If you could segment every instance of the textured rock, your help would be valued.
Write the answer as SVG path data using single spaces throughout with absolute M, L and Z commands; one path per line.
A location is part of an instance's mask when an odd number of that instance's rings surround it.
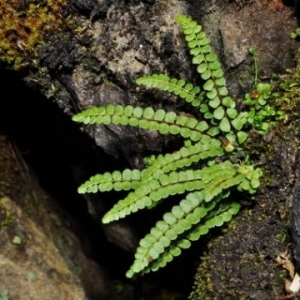
M 0 135 L 0 243 L 1 247 L 0 258 L 0 292 L 7 290 L 9 294 L 9 299 L 43 299 L 47 300 L 60 299 L 80 300 L 89 299 L 118 299 L 103 269 L 84 254 L 80 240 L 74 233 L 76 229 L 76 223 L 64 212 L 58 206 L 56 202 L 41 189 L 15 148 L 8 142 L 6 138 Z
M 255 46 L 260 78 L 269 79 L 273 73 L 281 73 L 287 68 L 293 66 L 297 44 L 289 38 L 289 33 L 297 27 L 297 21 L 293 14 L 293 8 L 285 7 L 280 10 L 272 10 L 262 1 L 249 1 L 229 3 L 223 0 L 204 1 L 200 3 L 198 0 L 184 1 L 130 1 L 124 2 L 100 1 L 97 6 L 95 1 L 81 1 L 74 7 L 81 12 L 86 12 L 92 20 L 82 16 L 79 22 L 82 27 L 75 38 L 69 35 L 56 37 L 52 37 L 40 52 L 41 59 L 57 80 L 49 82 L 48 95 L 54 95 L 51 91 L 54 85 L 56 102 L 67 112 L 73 113 L 93 105 L 103 105 L 108 103 L 161 106 L 168 109 L 181 110 L 182 106 L 174 97 L 159 93 L 146 94 L 136 86 L 135 79 L 142 75 L 154 73 L 165 73 L 175 77 L 182 77 L 199 84 L 199 78 L 190 62 L 181 31 L 174 19 L 177 14 L 188 14 L 202 25 L 210 38 L 214 49 L 222 60 L 228 82 L 229 89 L 234 97 L 241 97 L 252 88 L 254 80 L 254 62 L 248 51 L 250 46 Z M 86 129 L 100 147 L 116 158 L 124 158 L 133 167 L 143 168 L 142 158 L 145 152 L 162 151 L 169 139 L 152 132 L 118 126 L 86 127 Z M 102 13 L 97 14 L 98 6 L 104 9 Z M 47 90 L 47 79 L 42 87 Z
M 262 1 L 239 0 L 233 1 L 220 0 L 202 1 L 198 0 L 182 1 L 177 0 L 137 1 L 103 1 L 81 0 L 77 2 L 72 1 L 74 7 L 83 16 L 78 16 L 77 22 L 80 26 L 74 35 L 68 34 L 52 37 L 40 52 L 41 63 L 46 67 L 42 71 L 43 77 L 37 79 L 45 95 L 53 98 L 64 111 L 70 115 L 90 106 L 111 103 L 129 104 L 159 107 L 181 111 L 183 106 L 173 97 L 155 91 L 150 93 L 136 87 L 135 79 L 139 76 L 156 72 L 165 73 L 175 77 L 182 77 L 199 84 L 199 79 L 190 62 L 190 58 L 180 30 L 173 17 L 178 14 L 187 14 L 202 24 L 223 64 L 230 92 L 234 98 L 239 99 L 247 92 L 251 91 L 254 81 L 254 66 L 252 57 L 248 53 L 248 47 L 255 46 L 260 80 L 270 80 L 273 72 L 279 73 L 294 65 L 294 59 L 298 45 L 289 39 L 289 33 L 298 26 L 293 7 L 284 7 L 280 10 L 274 10 Z M 283 252 L 286 241 L 279 229 L 286 204 L 280 198 L 277 206 L 272 201 L 272 196 L 282 197 L 285 186 L 284 180 L 293 176 L 291 169 L 288 173 L 281 172 L 287 159 L 296 156 L 293 147 L 291 153 L 280 148 L 286 145 L 279 144 L 274 146 L 281 149 L 276 155 L 286 155 L 277 160 L 278 167 L 270 160 L 271 173 L 278 174 L 280 178 L 269 191 L 270 197 L 261 201 L 254 211 L 249 210 L 249 214 L 253 213 L 253 218 L 248 217 L 246 210 L 239 218 L 240 223 L 230 237 L 221 238 L 223 244 L 211 244 L 212 260 L 210 266 L 216 274 L 215 286 L 211 286 L 212 279 L 208 278 L 204 288 L 213 290 L 211 299 L 236 299 L 244 297 L 252 299 L 268 299 L 270 295 L 274 296 L 283 289 L 282 280 L 273 277 L 273 259 L 279 249 Z M 128 166 L 138 168 L 144 167 L 142 159 L 145 153 L 163 151 L 171 140 L 156 133 L 118 126 L 89 126 L 83 128 L 105 152 L 121 162 L 119 167 Z M 94 202 L 90 201 L 90 211 L 95 211 L 96 218 L 102 213 L 103 207 L 98 210 Z M 230 291 L 227 286 L 229 274 L 232 281 Z M 295 199 L 299 193 L 295 187 L 294 193 Z M 244 236 L 245 222 L 247 226 L 247 235 Z M 241 248 L 236 250 L 238 243 L 241 242 Z M 266 259 L 260 260 L 262 252 Z M 251 282 L 247 273 L 251 271 Z M 276 294 L 272 285 L 276 283 Z M 272 239 L 278 232 L 278 239 Z M 208 270 L 205 265 L 201 272 Z M 248 226 L 250 221 L 256 226 Z M 297 229 L 294 234 L 297 239 Z M 248 265 L 243 269 L 243 263 Z M 236 240 L 240 233 L 241 238 Z M 296 252 L 296 258 L 300 257 Z

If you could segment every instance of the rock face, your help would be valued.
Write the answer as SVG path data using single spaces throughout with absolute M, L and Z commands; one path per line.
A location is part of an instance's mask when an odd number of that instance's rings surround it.
M 176 98 L 156 92 L 146 92 L 136 86 L 135 79 L 140 76 L 155 73 L 165 73 L 174 77 L 183 77 L 197 84 L 201 82 L 192 65 L 180 30 L 173 18 L 178 14 L 187 14 L 201 24 L 210 38 L 213 47 L 221 59 L 228 82 L 228 87 L 233 97 L 238 101 L 245 92 L 251 91 L 254 81 L 254 66 L 253 59 L 248 53 L 249 46 L 253 46 L 256 50 L 260 80 L 270 80 L 272 73 L 279 73 L 294 65 L 294 58 L 298 47 L 297 43 L 289 39 L 289 33 L 298 26 L 293 7 L 282 6 L 280 10 L 275 9 L 263 1 L 194 0 L 187 1 L 175 0 L 139 1 L 82 0 L 70 2 L 72 12 L 76 11 L 75 24 L 79 25 L 73 33 L 69 31 L 50 36 L 48 41 L 40 51 L 41 72 L 35 76 L 28 76 L 27 81 L 38 85 L 45 95 L 56 101 L 60 108 L 70 116 L 75 113 L 93 105 L 104 105 L 108 103 L 150 106 L 172 110 L 194 112 L 183 107 Z M 261 233 L 270 239 L 278 230 L 265 230 L 273 222 L 280 223 L 281 218 L 272 212 L 277 208 L 267 202 L 262 203 L 253 214 L 261 222 L 252 227 L 248 226 L 247 234 L 239 251 L 234 252 L 239 240 L 223 240 L 222 247 L 211 248 L 213 260 L 210 265 L 222 280 L 216 280 L 211 287 L 206 284 L 213 281 L 210 277 L 203 288 L 217 289 L 218 284 L 224 286 L 224 279 L 229 273 L 233 281 L 233 288 L 246 286 L 244 295 L 239 289 L 233 294 L 227 294 L 227 285 L 216 292 L 210 299 L 228 299 L 244 297 L 251 299 L 268 299 L 272 289 L 272 259 L 277 253 L 270 246 L 281 248 L 287 241 L 267 244 L 259 243 Z M 119 163 L 118 167 L 143 168 L 143 158 L 146 153 L 161 152 L 171 143 L 178 142 L 153 132 L 118 126 L 95 126 L 82 128 L 95 142 L 102 149 Z M 70 293 L 70 299 L 76 299 L 76 294 L 87 298 L 83 287 L 79 288 L 76 284 L 77 280 L 70 275 L 70 268 L 61 256 L 54 258 L 50 256 L 55 266 L 65 262 L 62 266 L 56 267 L 65 279 L 60 281 L 62 291 L 67 286 Z M 268 257 L 268 272 L 258 277 L 252 276 L 250 283 L 247 274 L 264 248 Z M 18 232 L 6 237 L 6 243 L 13 240 L 16 235 L 21 237 L 21 245 L 10 244 L 9 255 L 12 255 L 29 244 L 31 237 L 23 236 Z M 91 212 L 97 217 L 103 215 L 103 207 L 98 208 L 97 201 L 88 200 Z M 247 272 L 243 270 L 238 274 L 239 263 L 246 261 L 243 255 L 246 251 L 249 258 Z M 94 295 L 105 293 L 99 299 L 105 299 L 106 294 L 102 288 L 106 280 L 101 279 Z M 239 233 L 243 233 L 244 226 L 249 220 L 244 212 L 240 219 Z M 226 264 L 232 257 L 235 262 L 227 274 Z M 1 199 L 9 207 L 14 197 Z M 44 278 L 33 265 L 32 269 L 37 278 Z M 248 237 L 258 245 L 250 249 Z M 45 238 L 52 230 L 44 236 L 38 229 L 31 229 Z M 56 241 L 48 246 L 54 249 L 60 242 Z M 263 213 L 269 213 L 268 217 L 261 219 Z M 284 160 L 280 160 L 280 168 L 284 167 Z M 224 249 L 223 256 L 216 249 Z M 103 275 L 96 267 L 95 273 Z M 263 264 L 258 271 L 263 272 Z M 272 192 L 280 190 L 277 186 Z M 10 263 L 14 259 L 8 256 Z M 219 264 L 216 258 L 223 260 Z M 13 213 L 18 214 L 17 207 Z M 278 186 L 284 183 L 277 181 Z M 23 213 L 19 211 L 20 219 Z M 298 195 L 297 188 L 294 195 Z
M 58 89 L 66 89 L 71 95 L 66 95 L 63 91 L 56 94 L 56 100 L 62 109 L 73 113 L 93 105 L 104 105 L 108 103 L 125 104 L 139 104 L 146 97 L 137 98 L 137 94 L 135 80 L 139 76 L 155 72 L 168 72 L 174 76 L 189 68 L 190 64 L 186 59 L 186 54 L 183 47 L 176 49 L 178 42 L 176 37 L 179 33 L 179 28 L 175 24 L 175 16 L 186 11 L 186 4 L 181 1 L 171 1 L 158 1 L 154 3 L 142 1 L 130 1 L 126 4 L 117 2 L 109 2 L 105 16 L 95 18 L 94 23 L 84 17 L 82 26 L 87 28 L 86 32 L 79 37 L 79 41 L 89 38 L 88 45 L 79 44 L 72 39 L 65 43 L 65 47 L 61 43 L 59 47 L 61 55 L 52 55 L 56 48 L 54 43 L 45 46 L 41 51 L 42 62 L 53 72 L 69 67 L 63 54 L 67 54 L 69 58 L 76 56 L 80 63 L 73 62 L 72 71 L 65 75 L 61 71 Z M 145 151 L 162 151 L 165 141 L 158 134 L 116 126 L 100 126 L 86 129 L 97 144 L 106 152 L 118 159 L 123 158 L 133 167 L 142 167 L 141 157 Z M 161 106 L 165 103 L 156 97 L 147 100 L 143 104 Z M 165 101 L 171 108 L 176 105 L 173 101 Z M 70 51 L 61 49 L 67 47 Z
M 74 36 L 69 35 L 57 37 L 53 36 L 40 52 L 41 61 L 55 80 L 39 80 L 46 95 L 55 95 L 55 100 L 65 112 L 74 113 L 93 105 L 103 105 L 110 103 L 161 107 L 181 111 L 182 104 L 172 97 L 156 93 L 150 95 L 138 89 L 134 79 L 140 76 L 155 73 L 165 73 L 171 76 L 185 78 L 195 83 L 199 83 L 199 77 L 191 63 L 181 31 L 174 19 L 177 14 L 187 14 L 203 26 L 210 39 L 214 49 L 222 61 L 228 82 L 228 87 L 233 97 L 240 98 L 253 87 L 254 79 L 254 64 L 249 52 L 249 47 L 255 47 L 260 79 L 269 79 L 273 73 L 279 73 L 292 66 L 297 48 L 296 43 L 289 38 L 291 31 L 297 28 L 297 21 L 293 14 L 293 8 L 284 7 L 280 10 L 275 10 L 261 1 L 237 1 L 230 4 L 225 0 L 203 1 L 162 1 L 130 1 L 124 2 L 103 1 L 98 5 L 91 5 L 92 1 L 82 1 L 74 8 L 85 15 L 78 20 L 82 28 L 81 33 Z M 108 153 L 118 159 L 123 158 L 133 167 L 143 168 L 142 158 L 145 152 L 161 152 L 169 140 L 154 133 L 118 126 L 100 126 L 86 129 L 98 145 Z M 88 14 L 91 18 L 84 17 Z
M 84 254 L 80 240 L 74 233 L 76 229 L 76 223 L 64 212 L 60 209 L 55 201 L 42 190 L 17 151 L 7 139 L 1 135 L 0 140 L 0 240 L 1 247 L 0 260 L 0 294 L 8 292 L 9 299 L 43 299 L 47 300 L 58 299 L 118 299 L 108 279 L 104 270 Z

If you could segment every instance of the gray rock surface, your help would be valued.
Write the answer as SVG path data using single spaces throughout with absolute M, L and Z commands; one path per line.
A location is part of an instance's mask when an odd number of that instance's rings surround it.
M 270 79 L 273 73 L 282 73 L 285 69 L 294 65 L 294 59 L 297 48 L 297 44 L 289 38 L 290 32 L 297 27 L 297 21 L 293 14 L 293 8 L 285 7 L 281 10 L 273 10 L 263 2 L 258 1 L 232 2 L 221 0 L 201 1 L 197 0 L 183 1 L 176 0 L 168 1 L 159 1 L 130 1 L 124 2 L 100 1 L 98 6 L 106 7 L 100 15 L 95 14 L 96 6 L 84 1 L 74 7 L 81 12 L 86 10 L 91 17 L 82 16 L 80 20 L 81 31 L 75 38 L 69 36 L 62 41 L 54 37 L 41 51 L 42 61 L 51 72 L 60 75 L 51 80 L 51 88 L 56 90 L 55 99 L 61 108 L 68 113 L 74 113 L 93 105 L 104 105 L 108 103 L 128 104 L 159 107 L 180 111 L 182 104 L 175 98 L 158 92 L 146 93 L 135 84 L 135 79 L 140 76 L 155 73 L 164 73 L 174 77 L 182 77 L 200 85 L 199 78 L 191 63 L 181 31 L 174 19 L 177 14 L 187 14 L 201 24 L 209 37 L 212 45 L 222 61 L 228 82 L 228 87 L 233 97 L 240 98 L 254 86 L 254 61 L 248 52 L 250 45 L 256 49 L 259 72 L 261 80 Z M 147 151 L 162 151 L 169 139 L 152 132 L 117 126 L 86 127 L 87 132 L 94 138 L 97 145 L 116 158 L 124 157 L 132 167 L 143 167 L 142 158 Z M 45 80 L 45 94 L 53 95 Z M 58 48 L 60 55 L 56 55 Z

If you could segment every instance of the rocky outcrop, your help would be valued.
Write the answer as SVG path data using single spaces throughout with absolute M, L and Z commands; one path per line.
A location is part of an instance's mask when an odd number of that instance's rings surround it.
M 5 136 L 0 135 L 0 240 L 1 247 L 0 258 L 0 294 L 8 292 L 9 299 L 43 299 L 47 300 L 58 299 L 76 299 L 80 300 L 87 299 L 118 299 L 113 287 L 106 274 L 105 270 L 85 255 L 81 241 L 77 235 L 78 231 L 77 224 L 69 215 L 58 206 L 57 202 L 46 193 L 40 186 L 18 151 Z
M 177 0 L 139 1 L 81 0 L 69 2 L 68 11 L 74 20 L 67 30 L 48 35 L 44 45 L 39 51 L 40 67 L 39 72 L 31 73 L 26 79 L 28 83 L 37 86 L 49 98 L 55 101 L 62 110 L 69 116 L 92 105 L 103 105 L 108 103 L 149 105 L 179 111 L 195 112 L 182 106 L 174 97 L 156 92 L 145 92 L 136 86 L 135 79 L 143 74 L 164 73 L 176 77 L 183 77 L 198 84 L 199 78 L 192 66 L 182 35 L 173 18 L 178 14 L 188 14 L 203 26 L 210 39 L 214 49 L 222 61 L 231 94 L 237 100 L 252 89 L 254 80 L 254 67 L 253 58 L 247 53 L 251 45 L 256 49 L 260 81 L 270 81 L 273 73 L 282 73 L 287 68 L 294 66 L 298 44 L 289 38 L 290 32 L 298 26 L 294 8 L 282 5 L 278 7 L 270 6 L 268 1 L 238 0 L 234 1 L 220 0 L 203 1 L 197 0 L 183 1 Z M 217 291 L 212 297 L 227 299 L 242 297 L 257 299 L 267 299 L 273 289 L 272 259 L 277 255 L 277 248 L 282 251 L 287 242 L 278 231 L 280 226 L 268 229 L 273 223 L 280 224 L 285 203 L 279 202 L 278 208 L 269 197 L 253 210 L 246 210 L 237 218 L 238 228 L 231 237 L 222 238 L 224 244 L 212 244 L 210 248 L 211 254 L 199 269 L 204 274 L 210 267 L 218 274 L 213 278 L 209 277 L 201 288 Z M 153 132 L 118 126 L 81 127 L 110 158 L 119 168 L 125 167 L 143 168 L 143 158 L 145 154 L 161 152 L 177 141 Z M 91 213 L 99 219 L 105 210 L 98 200 L 87 199 Z M 263 192 L 282 196 L 283 181 L 277 181 L 272 177 L 276 185 Z M 229 273 L 233 281 L 234 293 L 226 294 Z M 74 173 L 80 182 L 86 175 L 82 169 L 75 168 Z M 284 152 L 285 139 L 272 147 L 281 149 L 286 157 L 291 157 L 288 152 Z M 262 264 L 255 270 L 262 252 L 269 261 L 261 260 Z M 246 272 L 262 272 L 261 276 L 251 276 L 251 282 Z M 267 246 L 267 240 L 277 235 L 284 240 L 274 240 Z M 285 159 L 278 160 L 279 169 L 284 167 Z M 237 271 L 243 262 L 247 263 L 247 269 Z M 22 241 L 20 245 L 10 245 L 17 249 L 22 248 Z M 245 225 L 247 229 L 247 236 L 242 236 Z M 249 220 L 247 214 L 254 214 L 254 219 Z M 11 202 L 11 197 L 3 200 L 6 204 Z M 278 286 L 284 281 L 275 279 Z M 285 176 L 285 173 L 277 172 L 277 176 Z M 251 248 L 249 244 L 253 242 L 257 245 Z M 15 235 L 6 238 L 13 241 Z M 268 271 L 263 273 L 266 269 L 264 264 L 268 265 Z M 278 215 L 273 213 L 275 209 L 279 211 Z M 109 232 L 107 237 L 114 240 Z M 294 192 L 296 198 L 298 192 L 296 188 Z M 247 226 L 248 222 L 252 222 L 253 226 Z M 240 242 L 242 247 L 236 249 Z M 239 233 L 242 237 L 236 240 Z M 79 171 L 83 176 L 75 174 Z M 294 149 L 291 155 L 295 157 Z M 244 294 L 239 290 L 244 288 Z M 263 242 L 259 241 L 264 236 Z

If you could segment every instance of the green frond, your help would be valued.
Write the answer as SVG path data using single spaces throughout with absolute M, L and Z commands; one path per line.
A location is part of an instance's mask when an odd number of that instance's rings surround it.
M 169 196 L 179 194 L 190 191 L 195 191 L 204 189 L 207 184 L 215 178 L 230 178 L 237 173 L 237 169 L 228 161 L 203 168 L 198 170 L 189 169 L 185 171 L 165 173 L 161 173 L 155 178 L 151 178 L 147 177 L 139 183 L 139 185 L 136 190 L 128 194 L 128 196 L 115 204 L 110 211 L 106 213 L 102 220 L 103 223 L 108 223 L 125 217 L 126 216 L 143 208 L 150 207 Z M 207 202 L 210 201 L 208 191 L 207 193 Z M 215 192 L 213 188 L 209 188 L 209 192 Z M 226 184 L 230 185 L 227 181 L 224 185 L 224 190 Z M 213 186 L 217 191 L 218 187 Z
M 213 227 L 217 227 L 221 226 L 226 222 L 230 221 L 233 216 L 239 211 L 240 205 L 237 203 L 230 203 L 222 204 L 215 209 L 213 209 L 216 203 L 210 203 L 211 208 L 203 218 L 199 220 L 198 225 L 193 227 L 190 233 L 181 235 L 182 237 L 177 240 L 173 241 L 169 247 L 155 260 L 150 264 L 143 270 L 140 272 L 147 273 L 151 271 L 156 271 L 160 268 L 164 267 L 176 257 L 182 253 L 182 250 L 188 249 L 192 244 L 191 242 L 198 240 L 202 236 L 207 234 Z M 125 275 L 134 276 L 134 272 L 131 270 Z M 203 223 L 200 222 L 203 220 Z
M 202 26 L 198 24 L 190 18 L 184 15 L 180 15 L 176 17 L 177 23 L 181 26 L 190 50 L 190 54 L 192 55 L 192 63 L 197 65 L 197 71 L 200 75 L 202 79 L 206 81 L 203 87 L 207 92 L 210 92 L 211 96 L 209 99 L 219 99 L 220 102 L 223 97 L 228 95 L 228 91 L 226 87 L 226 81 L 219 61 L 217 56 L 213 52 L 210 45 L 210 42 L 202 28 Z
M 99 192 L 109 191 L 113 189 L 117 191 L 133 189 L 137 187 L 141 179 L 141 172 L 138 170 L 133 170 L 125 169 L 123 172 L 115 171 L 112 173 L 107 172 L 103 174 L 99 174 L 91 177 L 89 180 L 84 183 L 77 189 L 80 194 L 89 193 L 94 193 Z
M 197 225 L 193 231 L 186 236 L 187 239 L 191 241 L 195 241 L 199 239 L 201 236 L 206 235 L 209 231 L 211 229 L 215 227 L 219 227 L 223 225 L 224 223 L 229 221 L 231 220 L 233 215 L 237 214 L 240 208 L 240 204 L 235 202 L 224 202 L 226 203 L 221 203 L 221 204 L 217 211 L 214 210 L 210 215 L 208 215 L 204 223 L 202 224 Z
M 204 136 L 201 140 L 194 145 L 183 147 L 180 150 L 173 153 L 163 155 L 159 155 L 153 159 L 151 163 L 147 168 L 143 170 L 141 175 L 143 179 L 146 178 L 157 178 L 157 174 L 166 173 L 187 167 L 206 159 L 210 157 L 216 157 L 224 155 L 224 150 L 221 142 L 208 136 Z M 150 160 L 146 160 L 146 164 L 147 162 Z
M 221 226 L 226 222 L 230 221 L 233 215 L 238 212 L 240 205 L 236 203 L 227 203 L 216 204 L 223 198 L 221 194 L 217 201 L 206 204 L 204 202 L 204 194 L 201 192 L 195 192 L 187 195 L 185 199 L 180 202 L 179 205 L 172 208 L 171 212 L 165 213 L 162 220 L 158 221 L 148 234 L 141 240 L 135 255 L 135 261 L 125 276 L 130 278 L 139 273 L 146 273 L 150 271 L 155 271 L 163 267 L 177 256 L 181 254 L 182 250 L 187 249 L 191 246 L 191 241 L 197 240 L 203 235 L 207 234 L 211 228 Z
M 162 74 L 155 74 L 147 76 L 138 78 L 136 81 L 137 84 L 146 86 L 148 88 L 156 88 L 160 90 L 169 92 L 181 98 L 192 105 L 198 107 L 201 103 L 201 98 L 199 95 L 201 89 L 197 86 L 192 85 L 194 84 L 188 83 L 182 79 L 170 78 L 169 76 Z
M 127 274 L 130 278 L 131 274 L 138 273 L 144 270 L 150 264 L 161 256 L 165 251 L 165 249 L 172 245 L 182 233 L 189 230 L 193 225 L 206 215 L 211 208 L 199 207 L 203 201 L 204 197 L 202 192 L 195 192 L 187 195 L 186 198 L 177 205 L 172 208 L 171 212 L 165 213 L 162 220 L 158 221 L 148 234 L 141 240 L 135 255 L 135 261 Z M 192 216 L 192 218 L 187 218 L 187 216 Z
M 129 105 L 124 107 L 120 105 L 114 105 L 110 104 L 104 107 L 92 107 L 73 116 L 73 121 L 88 124 L 100 124 L 107 125 L 111 124 L 118 125 L 126 125 L 152 130 L 158 131 L 163 134 L 169 134 L 180 135 L 184 138 L 188 138 L 194 141 L 200 140 L 202 136 L 202 132 L 206 130 L 208 126 L 204 121 L 200 122 L 195 118 L 184 115 L 178 115 L 173 112 L 167 112 L 161 109 L 155 110 L 150 107 L 144 109 L 140 107 L 134 107 Z
M 187 171 L 173 172 L 166 174 L 160 174 L 157 179 L 148 180 L 148 178 L 140 182 L 139 187 L 134 191 L 128 194 L 128 196 L 115 204 L 111 210 L 105 214 L 101 222 L 108 223 L 117 220 L 146 207 L 152 206 L 154 202 L 156 203 L 172 195 L 181 194 L 187 191 L 202 189 L 204 184 L 201 179 L 203 170 L 185 170 Z
M 200 111 L 204 114 L 204 118 L 209 119 L 213 119 L 212 123 L 220 124 L 208 133 L 215 136 L 221 132 L 227 133 L 233 130 L 231 122 L 237 114 L 237 110 L 235 108 L 235 103 L 228 95 L 228 91 L 226 85 L 226 81 L 221 66 L 221 64 L 217 56 L 213 52 L 209 44 L 209 40 L 203 30 L 202 27 L 190 18 L 183 15 L 178 15 L 176 20 L 182 28 L 186 40 L 192 56 L 192 63 L 197 65 L 197 71 L 202 79 L 205 81 L 203 88 L 206 93 L 207 103 L 200 104 Z M 246 137 L 240 138 L 237 141 L 244 141 Z

